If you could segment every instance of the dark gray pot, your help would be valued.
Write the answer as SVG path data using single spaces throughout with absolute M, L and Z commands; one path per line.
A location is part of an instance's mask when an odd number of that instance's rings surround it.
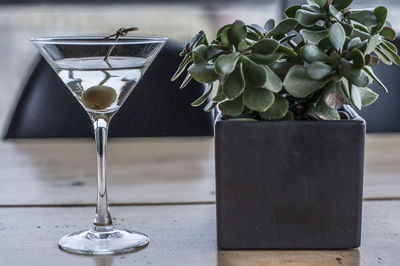
M 359 247 L 360 243 L 365 130 L 365 122 L 351 109 L 354 119 L 337 121 L 267 121 L 259 122 L 231 121 L 218 118 L 215 124 L 215 147 L 218 245 L 220 249 L 345 249 Z

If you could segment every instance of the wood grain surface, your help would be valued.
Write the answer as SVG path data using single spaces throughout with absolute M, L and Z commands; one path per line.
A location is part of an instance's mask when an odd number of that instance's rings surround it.
M 140 251 L 117 256 L 93 257 L 69 254 L 57 248 L 57 243 L 60 237 L 71 232 L 89 227 L 94 213 L 94 207 L 38 207 L 28 208 L 22 207 L 0 208 L 0 239 L 1 265 L 72 265 L 76 266 L 85 265 L 107 266 L 116 265 L 129 265 L 218 266 L 302 265 L 306 266 L 335 265 L 400 265 L 400 254 L 399 250 L 400 234 L 400 201 L 366 201 L 364 205 L 362 236 L 362 244 L 359 249 L 324 251 L 218 251 L 216 244 L 215 217 L 215 204 L 198 205 L 152 206 L 131 206 L 115 207 L 111 209 L 116 225 L 122 228 L 129 228 L 147 233 L 150 237 L 150 245 Z
M 150 138 L 148 139 L 115 139 L 109 142 L 108 165 L 109 196 L 111 204 L 157 204 L 180 203 L 209 203 L 215 201 L 214 164 L 213 138 Z M 0 142 L 0 206 L 77 205 L 91 205 L 95 203 L 96 191 L 96 162 L 94 142 L 89 140 L 30 140 L 28 141 L 12 141 Z M 400 134 L 368 135 L 366 149 L 364 198 L 369 199 L 400 199 Z

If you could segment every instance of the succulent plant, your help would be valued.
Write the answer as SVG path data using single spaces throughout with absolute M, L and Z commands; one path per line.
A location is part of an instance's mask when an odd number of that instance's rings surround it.
M 203 31 L 199 32 L 186 46 L 180 55 L 185 57 L 171 80 L 178 78 L 187 68 L 187 74 L 181 86 L 185 87 L 192 78 L 201 83 L 207 84 L 203 95 L 191 104 L 196 107 L 204 103 L 211 95 L 215 95 L 204 109 L 209 111 L 217 106 L 224 115 L 231 119 L 270 120 L 299 120 L 308 119 L 337 120 L 341 118 L 339 112 L 345 103 L 360 109 L 373 103 L 379 95 L 367 87 L 374 81 L 387 92 L 386 86 L 374 75 L 373 67 L 381 61 L 389 65 L 393 64 L 400 65 L 400 58 L 397 54 L 397 48 L 389 41 L 396 38 L 395 32 L 387 20 L 387 8 L 380 6 L 372 10 L 350 10 L 351 0 L 308 0 L 306 4 L 289 7 L 285 12 L 287 18 L 276 25 L 274 20 L 268 20 L 263 27 L 255 24 L 247 25 L 239 20 L 224 26 L 218 31 L 216 39 L 209 43 Z M 217 80 L 218 87 L 213 89 Z

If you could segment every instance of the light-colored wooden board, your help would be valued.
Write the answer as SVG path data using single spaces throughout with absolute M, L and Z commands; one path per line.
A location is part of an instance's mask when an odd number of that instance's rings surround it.
M 218 266 L 305 265 L 310 266 L 319 265 L 400 265 L 400 201 L 369 201 L 364 203 L 364 213 L 362 233 L 362 244 L 360 249 L 336 251 L 218 251 L 216 244 L 215 215 L 215 205 L 155 206 L 133 206 L 115 207 L 111 209 L 116 225 L 122 228 L 130 228 L 145 232 L 150 236 L 150 245 L 144 249 L 137 252 L 118 256 L 93 257 L 74 255 L 62 251 L 57 248 L 57 242 L 62 235 L 88 227 L 93 217 L 94 208 L 88 207 L 26 207 L 0 208 L 0 243 L 1 265 L 15 266 L 26 265 L 73 265 L 77 266 L 84 265 L 108 266 L 113 265 L 129 265 Z
M 200 203 L 215 201 L 214 164 L 214 147 L 212 138 L 150 138 L 146 139 L 114 139 L 109 142 L 108 169 L 109 198 L 111 203 L 119 204 Z M 17 205 L 81 205 L 94 204 L 96 197 L 96 159 L 94 142 L 87 140 L 29 140 L 27 141 L 12 141 L 0 142 L 0 206 Z M 400 198 L 400 133 L 399 134 L 371 135 L 367 136 L 364 197 L 368 199 L 383 198 Z
M 211 138 L 182 138 L 154 139 L 147 139 L 113 140 L 109 142 L 108 157 L 108 180 L 109 198 L 111 203 L 140 203 L 193 202 L 211 202 L 215 201 L 214 190 L 214 178 L 213 143 Z M 0 144 L 0 205 L 75 204 L 94 204 L 96 199 L 97 178 L 96 167 L 96 154 L 94 141 L 84 140 L 66 140 L 62 141 L 48 140 L 36 141 L 4 142 Z

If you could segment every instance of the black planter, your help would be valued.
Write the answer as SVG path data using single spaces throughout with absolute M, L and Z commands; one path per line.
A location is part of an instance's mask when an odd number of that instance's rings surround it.
M 354 115 L 353 119 L 337 121 L 269 121 L 257 122 L 233 121 L 218 119 L 215 124 L 215 145 L 218 245 L 220 249 L 346 249 L 360 246 L 365 129 L 365 121 L 351 110 Z

